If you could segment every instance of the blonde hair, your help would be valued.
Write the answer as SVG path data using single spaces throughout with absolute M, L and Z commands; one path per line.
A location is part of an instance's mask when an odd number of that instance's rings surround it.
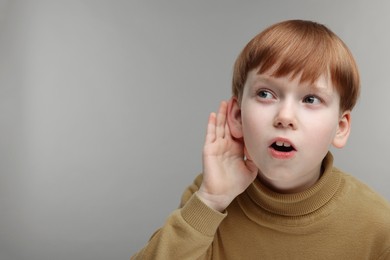
M 343 111 L 348 110 L 352 110 L 356 103 L 360 93 L 360 82 L 358 69 L 355 61 L 349 49 L 339 37 L 324 25 L 312 21 L 296 20 L 289 20 L 272 25 L 256 36 L 246 45 L 236 60 L 234 67 L 232 85 L 233 96 L 237 97 L 240 102 L 248 73 L 253 69 L 259 68 L 258 74 L 264 73 L 276 66 L 272 76 L 277 77 L 285 76 L 291 74 L 293 78 L 301 74 L 300 81 L 313 83 L 323 74 L 329 76 L 333 85 L 340 95 L 340 109 Z

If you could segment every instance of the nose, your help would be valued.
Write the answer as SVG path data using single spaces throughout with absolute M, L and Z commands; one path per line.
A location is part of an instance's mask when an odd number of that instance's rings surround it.
M 283 101 L 285 102 L 281 102 L 278 108 L 274 121 L 274 127 L 279 128 L 289 128 L 293 130 L 297 129 L 297 123 L 296 112 L 294 107 L 293 102 L 287 101 Z

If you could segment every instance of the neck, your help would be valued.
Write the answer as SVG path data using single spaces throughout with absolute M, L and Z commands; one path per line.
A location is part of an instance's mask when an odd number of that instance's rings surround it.
M 294 180 L 289 179 L 288 181 L 284 180 L 277 180 L 268 178 L 263 174 L 259 171 L 257 178 L 262 184 L 271 190 L 278 193 L 285 194 L 289 194 L 301 192 L 306 190 L 312 187 L 320 178 L 323 171 L 321 164 L 320 163 L 317 167 L 306 174 L 301 178 Z
M 318 180 L 309 188 L 303 191 L 290 194 L 282 194 L 271 189 L 264 185 L 264 182 L 259 180 L 259 178 L 253 182 L 242 196 L 241 202 L 246 211 L 254 213 L 254 216 L 260 214 L 264 210 L 273 214 L 289 216 L 303 216 L 317 210 L 327 203 L 335 194 L 341 184 L 341 178 L 339 174 L 335 174 L 333 166 L 333 157 L 329 152 L 323 162 L 322 174 Z M 253 207 L 253 203 L 257 204 L 260 207 Z M 247 196 L 248 200 L 243 198 Z

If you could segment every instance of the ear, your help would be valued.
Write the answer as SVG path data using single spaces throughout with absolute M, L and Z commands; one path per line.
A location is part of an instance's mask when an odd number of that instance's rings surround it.
M 350 133 L 351 125 L 351 111 L 348 110 L 344 112 L 343 113 L 340 118 L 338 124 L 338 128 L 334 137 L 332 144 L 337 148 L 341 148 L 345 146 L 347 142 Z
M 238 102 L 237 97 L 233 97 L 228 101 L 227 121 L 232 137 L 239 139 L 243 137 L 242 129 L 241 110 L 240 105 Z

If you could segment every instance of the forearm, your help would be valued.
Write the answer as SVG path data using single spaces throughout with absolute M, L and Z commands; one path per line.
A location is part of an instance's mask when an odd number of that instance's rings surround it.
M 163 227 L 153 235 L 148 244 L 140 251 L 135 255 L 131 257 L 132 260 L 143 259 L 206 259 L 214 238 L 217 228 L 226 215 L 216 211 L 208 207 L 194 194 L 184 207 L 173 212 Z

